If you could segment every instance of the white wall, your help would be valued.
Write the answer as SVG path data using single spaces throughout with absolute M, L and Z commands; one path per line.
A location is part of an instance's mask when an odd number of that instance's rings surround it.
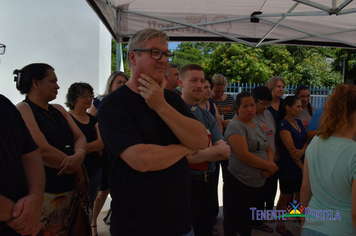
M 25 96 L 20 94 L 15 85 L 12 74 L 14 69 L 22 69 L 26 64 L 43 62 L 52 66 L 55 70 L 60 88 L 57 98 L 51 103 L 58 103 L 64 106 L 67 90 L 72 83 L 82 81 L 93 85 L 95 95 L 103 92 L 106 80 L 110 76 L 111 64 L 111 36 L 89 5 L 83 0 L 0 0 L 0 42 L 7 46 L 5 55 L 0 55 L 0 93 L 6 96 L 15 104 L 23 100 Z

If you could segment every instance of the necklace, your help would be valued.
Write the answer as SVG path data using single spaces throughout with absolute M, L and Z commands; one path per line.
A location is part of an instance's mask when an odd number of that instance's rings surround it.
M 290 122 L 292 121 L 285 119 L 299 132 L 301 132 L 301 130 L 296 120 L 294 118 L 294 122 Z

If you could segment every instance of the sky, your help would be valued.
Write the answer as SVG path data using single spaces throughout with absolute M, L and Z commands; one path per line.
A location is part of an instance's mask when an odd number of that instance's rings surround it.
M 177 48 L 177 47 L 180 42 L 169 42 L 168 44 L 169 50 L 173 51 L 173 50 Z

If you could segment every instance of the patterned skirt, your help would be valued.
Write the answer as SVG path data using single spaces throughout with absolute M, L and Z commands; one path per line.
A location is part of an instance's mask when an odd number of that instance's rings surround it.
M 51 193 L 44 193 L 44 201 L 42 205 L 41 230 L 41 232 L 37 235 L 46 236 L 68 236 L 68 219 L 75 190 L 57 194 Z

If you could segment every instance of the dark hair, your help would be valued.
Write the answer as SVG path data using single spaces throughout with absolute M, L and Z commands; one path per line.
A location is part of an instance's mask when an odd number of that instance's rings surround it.
M 179 79 L 182 79 L 187 71 L 191 71 L 193 70 L 200 71 L 204 71 L 204 69 L 200 66 L 196 64 L 190 64 L 183 66 L 180 71 L 179 74 Z
M 301 85 L 297 87 L 295 91 L 295 96 L 299 97 L 299 93 L 304 90 L 306 90 L 310 91 L 310 90 L 307 86 L 303 85 Z M 313 113 L 312 108 L 310 102 L 308 102 L 307 106 L 308 112 L 311 117 L 313 116 Z
M 213 87 L 213 83 L 211 78 L 207 76 L 205 76 L 205 80 L 209 82 L 211 86 L 211 90 Z
M 50 70 L 49 69 L 54 71 L 54 68 L 47 64 L 41 63 L 34 63 L 26 66 L 20 70 L 17 69 L 13 71 L 14 79 L 16 83 L 16 87 L 20 92 L 22 94 L 27 94 L 30 90 L 32 86 L 32 83 L 33 79 L 37 79 L 39 82 L 47 76 L 47 70 Z
M 170 74 L 170 68 L 178 68 L 178 65 L 173 63 L 169 63 L 169 67 L 167 71 L 166 76 L 168 76 L 169 78 Z
M 278 119 L 279 117 L 278 121 L 282 119 L 286 116 L 287 112 L 286 107 L 287 105 L 291 107 L 292 106 L 299 100 L 301 100 L 296 96 L 287 96 L 283 101 L 281 108 L 281 110 L 278 114 Z
M 255 98 L 253 94 L 249 92 L 243 92 L 239 93 L 236 97 L 236 104 L 237 108 L 239 108 L 241 104 L 242 100 L 242 98 L 251 97 L 255 100 Z
M 272 94 L 270 90 L 267 86 L 261 86 L 254 88 L 252 91 L 252 93 L 256 99 L 270 101 L 268 102 L 272 101 Z
M 90 84 L 81 82 L 77 82 L 79 83 L 74 83 L 69 87 L 68 92 L 66 96 L 67 101 L 65 103 L 67 107 L 69 107 L 70 110 L 73 110 L 75 107 L 75 103 L 76 103 L 78 98 L 83 94 L 84 90 L 86 90 L 92 95 L 94 94 L 92 86 Z

